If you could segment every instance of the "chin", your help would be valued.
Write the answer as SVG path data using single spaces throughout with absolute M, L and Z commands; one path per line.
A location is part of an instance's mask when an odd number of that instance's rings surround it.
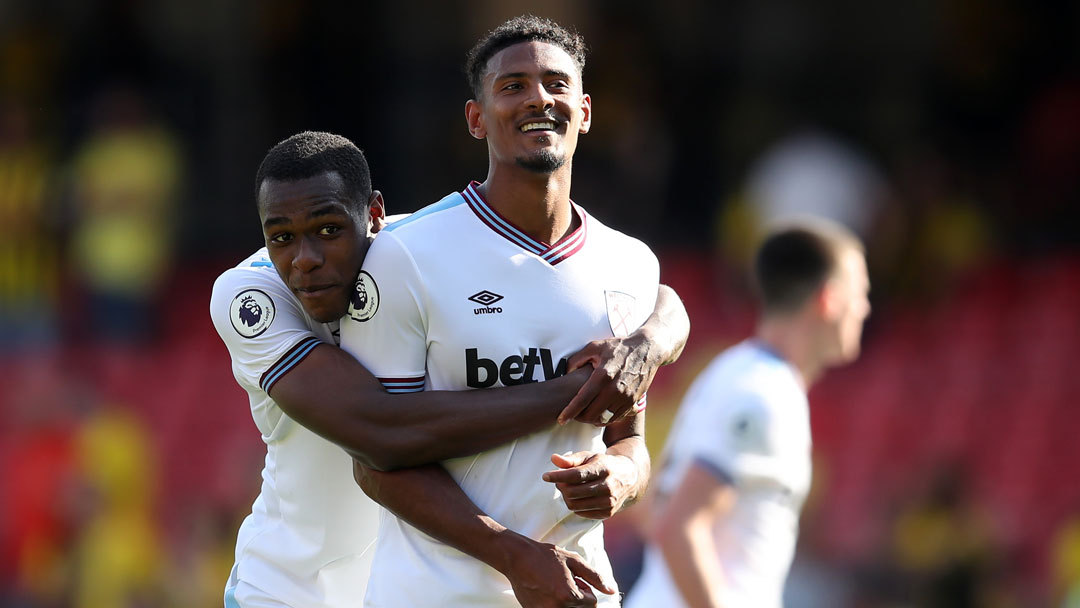
M 305 312 L 315 321 L 321 323 L 329 323 L 340 319 L 346 312 L 335 307 L 325 306 L 310 307 L 305 307 Z
M 854 362 L 858 358 L 861 353 L 861 349 L 859 345 L 856 345 L 852 347 L 844 350 L 842 354 L 842 363 L 846 364 Z
M 565 165 L 566 161 L 565 156 L 559 156 L 548 150 L 543 150 L 530 157 L 526 157 L 515 159 L 518 166 L 535 173 L 550 174 Z

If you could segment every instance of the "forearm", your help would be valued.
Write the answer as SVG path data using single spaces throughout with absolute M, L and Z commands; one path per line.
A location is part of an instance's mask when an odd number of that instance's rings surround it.
M 634 503 L 644 495 L 647 489 L 651 473 L 651 460 L 643 438 L 634 436 L 619 440 L 607 448 L 606 454 L 623 458 L 629 462 L 629 470 L 633 473 L 632 481 L 629 485 L 627 500 L 622 506 L 622 509 Z
M 685 603 L 690 606 L 698 606 L 716 608 L 722 608 L 722 590 L 724 583 L 723 567 L 718 558 L 711 531 L 697 522 L 691 521 L 660 535 L 659 546 L 673 580 Z
M 621 508 L 631 505 L 644 495 L 647 489 L 651 473 L 651 459 L 645 442 L 644 431 L 644 411 L 631 418 L 608 427 L 605 431 L 604 439 L 607 444 L 606 454 L 628 462 L 628 471 L 632 473 L 627 490 L 627 498 Z
M 357 482 L 367 495 L 394 514 L 430 536 L 455 548 L 487 564 L 505 574 L 513 563 L 516 548 L 531 541 L 501 525 L 475 505 L 441 465 L 436 464 L 390 472 L 377 471 L 354 461 L 354 475 Z
M 659 285 L 656 304 L 653 312 L 639 330 L 653 345 L 660 365 L 667 365 L 678 359 L 688 339 L 690 328 L 689 317 L 681 300 L 673 289 L 665 285 Z
M 347 352 L 323 344 L 271 388 L 271 396 L 291 418 L 339 446 L 369 466 L 386 469 L 414 466 L 479 452 L 555 424 L 557 415 L 570 400 L 588 377 L 588 370 L 581 370 L 547 382 L 472 391 L 429 391 L 397 395 L 388 394 L 380 383 Z
M 547 382 L 469 391 L 430 391 L 400 395 L 389 395 L 389 402 L 384 405 L 369 408 L 365 415 L 368 423 L 390 435 L 379 442 L 390 444 L 382 455 L 372 458 L 374 467 L 385 469 L 409 467 L 477 453 L 554 425 L 558 414 L 588 377 L 588 370 L 582 370 Z

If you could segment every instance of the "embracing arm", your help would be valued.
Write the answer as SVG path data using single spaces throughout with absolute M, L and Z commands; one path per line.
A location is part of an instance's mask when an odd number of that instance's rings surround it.
M 524 606 L 595 606 L 596 599 L 590 588 L 578 582 L 579 578 L 606 593 L 614 593 L 609 584 L 577 555 L 551 544 L 538 542 L 506 528 L 479 509 L 465 494 L 440 464 L 389 472 L 376 471 L 354 461 L 354 475 L 358 484 L 371 498 L 399 517 L 425 533 L 491 566 L 507 577 L 519 602 Z
M 391 395 L 372 374 L 344 350 L 323 343 L 271 387 L 271 397 L 293 419 L 341 447 L 368 466 L 384 469 L 412 466 L 475 453 L 501 444 L 553 424 L 556 415 L 581 386 L 588 372 L 584 370 L 547 382 L 478 391 L 430 391 Z
M 414 466 L 479 452 L 551 425 L 561 410 L 568 420 L 592 403 L 597 424 L 605 408 L 620 414 L 631 409 L 650 384 L 658 366 L 672 362 L 685 344 L 689 323 L 677 294 L 662 285 L 656 306 L 646 323 L 630 336 L 593 343 L 571 358 L 572 369 L 591 364 L 603 373 L 582 370 L 545 382 L 476 391 L 435 391 L 390 395 L 373 375 L 347 352 L 329 345 L 319 345 L 269 389 L 272 398 L 294 420 L 341 447 L 368 466 L 382 470 Z

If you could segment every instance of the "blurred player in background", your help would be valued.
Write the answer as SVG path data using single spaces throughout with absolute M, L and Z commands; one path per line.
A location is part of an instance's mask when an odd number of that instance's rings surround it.
M 418 389 L 467 389 L 551 380 L 573 368 L 572 353 L 593 340 L 595 348 L 635 329 L 645 320 L 657 296 L 659 265 L 646 245 L 605 226 L 570 200 L 572 158 L 580 135 L 590 130 L 591 98 L 582 91 L 584 40 L 549 20 L 521 16 L 499 26 L 473 48 L 466 68 L 474 97 L 465 104 L 469 133 L 488 142 L 489 170 L 485 183 L 474 183 L 388 228 L 374 241 L 359 278 L 368 293 L 379 293 L 379 300 L 355 305 L 342 323 L 342 347 L 353 353 L 385 383 L 411 381 Z M 370 494 L 397 516 L 383 515 L 366 603 L 370 606 L 552 606 L 618 605 L 619 600 L 604 547 L 602 520 L 636 498 L 648 483 L 649 461 L 643 438 L 643 413 L 621 416 L 596 404 L 587 407 L 611 424 L 602 430 L 572 420 L 475 456 L 442 461 L 444 466 L 390 473 L 360 472 Z M 517 568 L 547 568 L 540 562 L 458 551 L 445 541 L 469 537 L 479 545 L 509 530 L 548 545 L 550 554 L 583 558 L 591 574 L 571 562 L 546 577 L 564 582 L 553 596 L 500 576 Z M 468 528 L 440 521 L 430 513 L 447 503 L 439 493 L 388 504 L 401 494 L 397 481 L 402 475 L 445 477 L 448 472 L 474 502 L 475 516 Z
M 215 281 L 210 310 L 216 329 L 229 349 L 237 382 L 248 391 L 253 417 L 268 448 L 261 492 L 238 534 L 235 564 L 226 591 L 226 606 L 356 606 L 362 599 L 369 570 L 378 509 L 352 481 L 350 454 L 377 468 L 409 466 L 472 453 L 554 424 L 557 414 L 572 415 L 595 399 L 620 412 L 634 406 L 634 399 L 613 388 L 615 380 L 633 384 L 636 378 L 618 374 L 608 383 L 599 374 L 578 394 L 589 373 L 584 371 L 550 383 L 478 393 L 433 392 L 394 396 L 350 356 L 338 348 L 338 320 L 355 298 L 354 281 L 373 235 L 384 225 L 382 194 L 371 189 L 368 166 L 362 152 L 342 136 L 307 131 L 287 139 L 270 149 L 257 174 L 257 202 L 267 245 Z M 669 324 L 653 316 L 647 336 L 640 333 L 619 343 L 622 351 L 601 353 L 601 362 L 610 366 L 632 361 L 654 374 L 660 352 L 684 344 L 685 311 L 669 289 L 664 303 Z M 446 486 L 459 494 L 459 487 L 447 478 Z M 662 343 L 663 336 L 672 336 L 670 346 Z M 577 404 L 563 410 L 575 395 Z
M 862 326 L 869 312 L 867 272 L 863 248 L 858 238 L 840 225 L 820 220 L 804 220 L 770 233 L 756 253 L 754 275 L 762 309 L 755 336 L 725 351 L 712 362 L 688 390 L 666 444 L 663 467 L 653 493 L 644 570 L 627 603 L 628 608 L 679 607 L 778 608 L 796 544 L 799 514 L 811 482 L 811 443 L 807 391 L 828 367 L 851 362 L 859 355 Z

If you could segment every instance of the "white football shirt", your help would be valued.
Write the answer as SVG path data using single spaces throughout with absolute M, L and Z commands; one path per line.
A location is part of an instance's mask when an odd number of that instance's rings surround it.
M 725 606 L 733 608 L 780 608 L 784 583 L 794 554 L 800 511 L 811 482 L 811 443 L 808 404 L 802 381 L 796 369 L 755 340 L 747 340 L 720 354 L 695 380 L 681 405 L 666 444 L 661 471 L 654 479 L 661 500 L 675 491 L 691 464 L 697 463 L 735 487 L 738 494 L 731 513 L 713 529 L 725 580 Z M 628 596 L 627 608 L 685 606 L 658 547 L 646 546 L 643 574 Z
M 246 584 L 240 589 L 253 589 L 288 606 L 359 606 L 369 573 L 380 508 L 353 482 L 351 458 L 340 448 L 290 419 L 268 395 L 270 388 L 320 343 L 337 344 L 338 322 L 324 324 L 312 320 L 279 277 L 264 248 L 220 276 L 214 284 L 210 310 L 215 327 L 228 348 L 236 381 L 248 392 L 252 416 L 267 448 L 260 493 L 238 532 L 233 571 L 226 592 L 226 606 L 243 603 L 244 597 L 231 597 L 239 580 Z
M 581 226 L 552 246 L 533 240 L 492 209 L 477 192 L 475 181 L 464 192 L 454 193 L 381 232 L 367 255 L 351 313 L 342 320 L 342 347 L 354 355 L 388 386 L 402 390 L 483 388 L 547 380 L 566 373 L 566 358 L 591 340 L 627 335 L 643 323 L 655 306 L 659 274 L 657 257 L 642 243 L 605 226 L 574 205 Z M 554 485 L 540 479 L 543 473 L 554 468 L 549 459 L 552 453 L 605 450 L 602 429 L 571 421 L 476 455 L 442 462 L 473 502 L 503 525 L 536 540 L 552 543 L 581 555 L 609 581 L 614 581 L 604 549 L 602 523 L 572 514 Z M 366 602 L 367 606 L 517 606 L 508 581 L 494 569 L 428 536 L 384 510 Z M 616 596 L 601 601 L 618 604 Z

